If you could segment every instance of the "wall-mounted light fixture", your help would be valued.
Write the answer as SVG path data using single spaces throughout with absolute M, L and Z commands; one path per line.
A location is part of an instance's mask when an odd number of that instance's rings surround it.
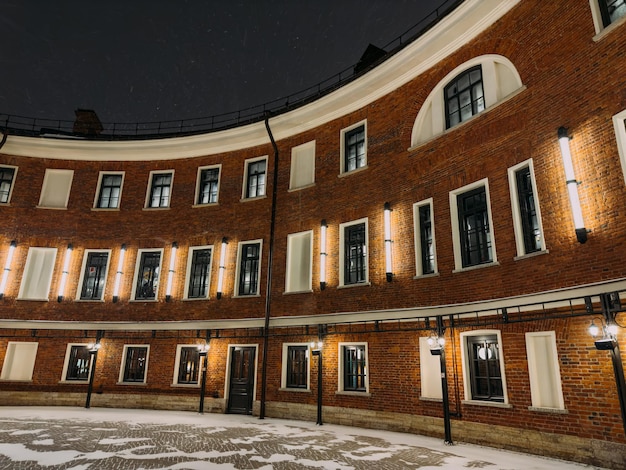
M 320 233 L 320 289 L 324 290 L 326 286 L 326 262 L 327 254 L 326 250 L 327 232 L 327 224 L 325 219 L 321 220 Z
M 11 270 L 12 258 L 13 258 L 15 249 L 17 244 L 15 240 L 12 240 L 10 243 L 8 252 L 5 264 L 1 282 L 0 283 L 0 299 L 3 298 L 6 287 L 9 274 Z
M 385 255 L 385 262 L 386 278 L 387 282 L 391 282 L 393 278 L 392 261 L 392 249 L 391 226 L 391 208 L 389 202 L 385 202 L 384 207 L 384 233 Z
M 121 247 L 118 263 L 115 280 L 113 296 L 113 302 L 117 302 L 119 299 L 119 293 L 121 281 L 121 277 L 123 273 L 122 269 L 123 269 L 125 253 L 126 253 L 126 245 L 122 243 Z
M 178 249 L 178 243 L 173 241 L 170 256 L 168 276 L 166 290 L 166 300 L 168 303 L 171 299 L 171 295 L 173 280 L 177 249 Z
M 578 191 L 578 187 L 579 181 L 577 181 L 575 176 L 569 144 L 570 139 L 566 127 L 559 127 L 557 132 L 564 169 L 569 198 L 572 214 L 574 221 L 575 231 L 577 239 L 581 244 L 587 242 L 587 230 L 585 226 L 580 203 Z
M 69 267 L 71 258 L 71 254 L 73 250 L 72 244 L 68 244 L 67 249 L 65 253 L 64 262 L 62 273 L 61 280 L 58 291 L 58 295 L 57 299 L 59 303 L 63 300 L 65 288 L 66 283 L 69 272 Z
M 221 299 L 223 290 L 223 283 L 225 268 L 226 253 L 228 242 L 227 237 L 223 237 L 222 240 L 221 245 L 220 260 L 218 274 L 217 299 Z

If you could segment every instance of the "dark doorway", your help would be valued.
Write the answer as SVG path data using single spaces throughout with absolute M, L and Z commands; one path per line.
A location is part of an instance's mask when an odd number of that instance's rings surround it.
M 230 383 L 228 405 L 227 413 L 248 414 L 252 414 L 255 368 L 255 354 L 256 348 L 253 346 L 248 346 L 242 347 L 234 345 L 231 349 L 230 372 Z

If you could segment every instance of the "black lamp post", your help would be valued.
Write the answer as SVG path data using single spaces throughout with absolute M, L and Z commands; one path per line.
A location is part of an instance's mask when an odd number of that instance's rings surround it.
M 445 330 L 442 317 L 438 315 L 437 320 L 437 326 L 435 331 L 435 335 L 430 337 L 428 341 L 430 346 L 430 351 L 432 355 L 440 356 L 440 364 L 442 391 L 442 396 L 444 420 L 444 443 L 447 445 L 452 445 L 450 413 L 449 408 L 449 401 L 446 366 L 445 351 L 445 340 L 444 338 Z
M 322 348 L 323 344 L 320 340 L 316 343 L 311 343 L 312 349 L 312 355 L 318 357 L 318 367 L 317 390 L 317 416 L 316 425 L 323 425 L 322 416 L 322 399 L 323 385 L 322 362 Z
M 90 408 L 91 394 L 92 394 L 95 371 L 98 352 L 101 346 L 100 341 L 102 336 L 102 332 L 98 332 L 95 343 L 91 343 L 86 347 L 88 348 L 91 360 L 89 378 L 85 408 Z
M 198 347 L 201 366 L 201 385 L 200 390 L 199 413 L 203 415 L 204 409 L 204 400 L 205 396 L 206 380 L 208 361 L 207 356 L 209 345 L 205 343 L 199 346 Z

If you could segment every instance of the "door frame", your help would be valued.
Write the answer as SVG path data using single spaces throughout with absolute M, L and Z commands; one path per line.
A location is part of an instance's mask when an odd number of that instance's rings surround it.
M 227 412 L 230 406 L 230 389 L 231 373 L 232 349 L 236 347 L 246 348 L 247 347 L 251 347 L 255 349 L 255 355 L 253 367 L 254 367 L 253 384 L 252 408 L 254 409 L 254 404 L 256 400 L 258 368 L 259 344 L 249 343 L 251 344 L 243 344 L 229 343 L 227 346 L 227 352 L 225 376 L 224 392 L 224 396 L 226 400 L 226 404 L 225 411 Z

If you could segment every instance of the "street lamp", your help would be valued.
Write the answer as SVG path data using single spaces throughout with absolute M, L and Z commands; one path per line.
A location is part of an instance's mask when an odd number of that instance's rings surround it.
M 96 336 L 96 341 L 87 345 L 91 360 L 90 363 L 90 370 L 88 387 L 85 408 L 90 408 L 90 404 L 94 378 L 96 365 L 97 357 L 98 352 L 101 347 L 100 341 L 103 335 L 104 334 L 99 330 Z
M 207 355 L 210 347 L 208 343 L 205 343 L 198 346 L 201 370 L 201 383 L 200 392 L 199 413 L 202 414 L 204 413 L 204 400 L 205 396 L 206 380 L 208 361 Z
M 322 362 L 322 350 L 323 342 L 321 341 L 316 342 L 311 342 L 311 351 L 312 355 L 318 357 L 318 367 L 317 390 L 317 416 L 316 425 L 323 425 L 322 416 L 322 399 L 323 385 Z
M 443 325 L 443 318 L 438 315 L 436 328 L 428 339 L 428 343 L 430 348 L 430 354 L 440 357 L 440 364 L 442 391 L 443 410 L 444 418 L 444 443 L 447 445 L 452 445 L 451 428 L 448 389 L 446 368 L 445 349 L 445 329 Z

